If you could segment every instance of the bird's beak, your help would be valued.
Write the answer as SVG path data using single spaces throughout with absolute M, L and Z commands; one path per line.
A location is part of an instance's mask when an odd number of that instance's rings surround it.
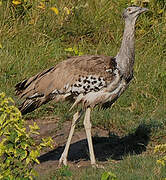
M 140 11 L 140 13 L 142 13 L 150 10 L 146 8 L 142 8 L 141 6 Z

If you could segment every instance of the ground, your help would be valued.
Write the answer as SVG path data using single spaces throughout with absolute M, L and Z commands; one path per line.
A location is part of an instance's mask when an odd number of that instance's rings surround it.
M 145 151 L 149 141 L 150 130 L 148 126 L 141 124 L 134 133 L 124 136 L 117 130 L 113 130 L 113 132 L 109 132 L 106 130 L 98 127 L 92 128 L 93 141 L 95 154 L 98 164 L 104 165 L 108 163 L 108 159 L 113 159 L 117 161 L 123 158 L 123 156 L 130 154 L 140 154 Z M 40 128 L 40 135 L 35 135 L 36 140 L 40 140 L 41 138 L 51 136 L 54 141 L 54 149 L 50 151 L 48 149 L 43 152 L 39 158 L 41 163 L 34 168 L 39 172 L 40 175 L 50 174 L 49 173 L 58 168 L 58 161 L 63 151 L 65 143 L 66 143 L 70 128 L 71 124 L 71 121 L 67 121 L 63 123 L 61 127 L 58 126 L 58 119 L 53 117 L 51 118 L 40 119 L 34 120 L 27 120 L 28 124 L 32 124 L 35 121 Z M 68 157 L 68 162 L 69 166 L 74 168 L 90 166 L 90 162 L 89 158 L 88 147 L 86 139 L 86 135 L 84 129 L 85 128 L 76 128 L 71 144 Z

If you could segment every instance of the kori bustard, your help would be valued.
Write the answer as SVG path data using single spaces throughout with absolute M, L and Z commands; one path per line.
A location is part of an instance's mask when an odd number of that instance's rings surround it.
M 91 111 L 96 105 L 100 104 L 104 104 L 110 101 L 110 104 L 114 103 L 125 90 L 128 86 L 133 76 L 133 68 L 135 56 L 134 38 L 135 30 L 135 24 L 136 20 L 139 15 L 148 10 L 145 8 L 133 6 L 128 8 L 124 10 L 123 15 L 125 25 L 123 37 L 120 49 L 115 57 L 106 56 L 102 55 L 87 55 L 76 57 L 72 57 L 56 65 L 56 66 L 46 70 L 17 84 L 15 87 L 16 89 L 16 93 L 23 101 L 19 108 L 23 115 L 24 114 L 28 113 L 53 99 L 56 102 L 64 100 L 74 100 L 74 104 L 72 105 L 71 109 L 80 103 L 82 108 L 74 114 L 70 131 L 68 139 L 64 150 L 59 161 L 59 164 L 67 165 L 67 157 L 70 144 L 75 128 L 76 122 L 83 114 L 85 111 L 84 121 L 84 125 L 87 137 L 89 149 L 91 164 L 96 167 L 96 162 L 93 147 L 91 133 L 91 128 L 90 115 Z

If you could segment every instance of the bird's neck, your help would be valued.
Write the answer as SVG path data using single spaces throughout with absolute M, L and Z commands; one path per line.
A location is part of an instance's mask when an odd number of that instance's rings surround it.
M 133 71 L 133 68 L 135 56 L 135 20 L 133 21 L 126 21 L 125 24 L 124 32 L 121 46 L 119 52 L 116 57 L 117 65 L 122 74 L 125 78 L 127 78 L 132 75 Z

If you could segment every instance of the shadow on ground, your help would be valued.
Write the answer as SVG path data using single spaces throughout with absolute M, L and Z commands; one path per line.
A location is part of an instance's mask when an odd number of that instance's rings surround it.
M 141 124 L 136 130 L 135 132 L 123 137 L 120 137 L 116 135 L 109 133 L 109 137 L 93 137 L 93 142 L 95 154 L 96 159 L 99 161 L 107 161 L 108 157 L 115 160 L 119 160 L 123 158 L 123 157 L 127 155 L 140 154 L 144 151 L 146 151 L 146 148 L 150 139 L 151 128 L 145 124 Z M 69 161 L 78 162 L 81 160 L 89 160 L 88 145 L 86 139 L 83 139 L 79 141 L 72 144 L 71 145 L 69 151 L 68 159 Z M 59 160 L 64 148 L 64 146 L 60 146 L 54 150 L 44 154 L 38 158 L 41 163 L 48 161 L 54 161 Z

